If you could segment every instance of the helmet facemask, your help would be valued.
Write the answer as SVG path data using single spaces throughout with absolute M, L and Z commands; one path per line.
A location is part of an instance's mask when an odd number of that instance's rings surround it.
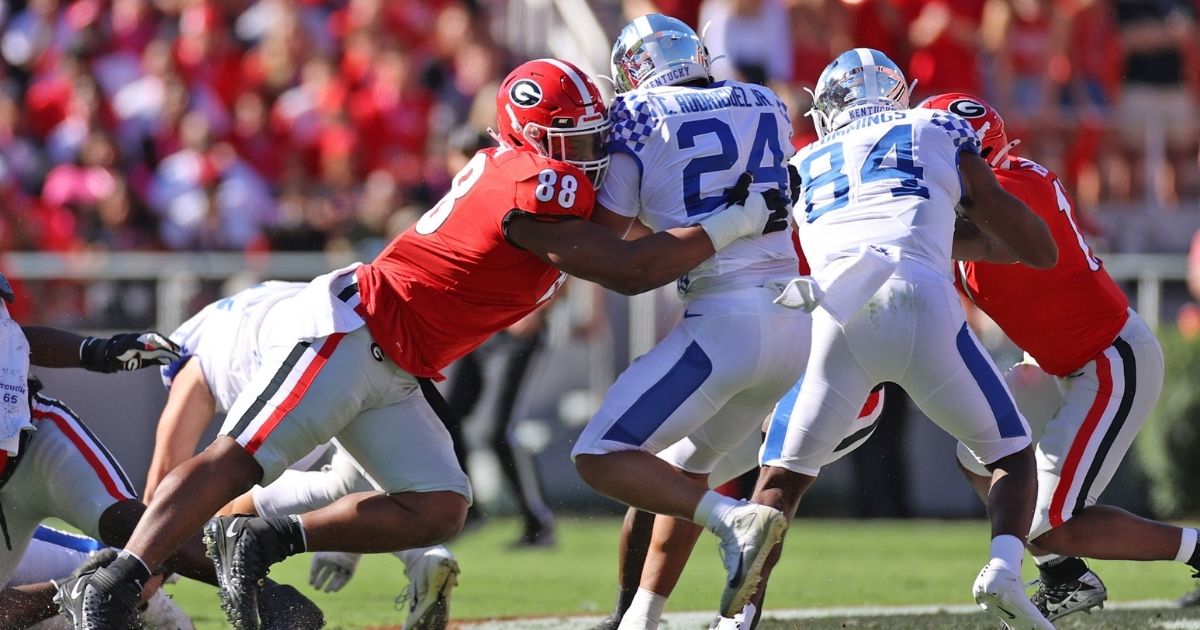
M 530 121 L 522 127 L 511 109 L 509 115 L 514 129 L 538 155 L 570 164 L 581 169 L 597 189 L 601 185 L 610 161 L 606 146 L 608 141 L 611 124 L 606 115 L 601 114 L 594 116 L 592 120 L 582 117 L 578 122 L 568 117 L 556 117 L 550 127 Z

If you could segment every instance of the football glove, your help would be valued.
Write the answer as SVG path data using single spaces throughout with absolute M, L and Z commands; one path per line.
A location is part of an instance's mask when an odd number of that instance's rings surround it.
M 180 347 L 164 336 L 156 332 L 145 332 L 141 333 L 122 333 L 109 338 L 86 337 L 80 345 L 80 363 L 83 368 L 91 371 L 107 373 L 135 370 L 151 366 L 168 364 L 180 358 Z
M 361 556 L 360 554 L 337 552 L 315 552 L 311 561 L 309 582 L 316 590 L 327 592 L 337 592 L 346 585 L 353 575 Z

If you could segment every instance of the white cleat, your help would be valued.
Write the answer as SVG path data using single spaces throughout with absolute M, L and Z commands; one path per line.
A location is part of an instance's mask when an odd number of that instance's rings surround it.
M 741 613 L 757 590 L 766 559 L 777 544 L 781 541 L 788 524 L 788 519 L 782 512 L 766 505 L 745 502 L 730 511 L 728 521 L 722 524 L 717 532 L 721 540 L 719 548 L 727 573 L 728 579 L 721 599 L 720 616 L 730 618 Z
M 1036 607 L 1027 595 L 1024 585 L 1019 576 L 1005 568 L 993 567 L 989 563 L 981 571 L 974 583 L 972 590 L 976 603 L 987 612 L 999 619 L 1011 630 L 1054 630 L 1054 627 Z
M 194 630 L 194 624 L 185 612 L 160 587 L 147 601 L 139 616 L 145 630 Z
M 460 568 L 453 554 L 446 547 L 438 546 L 428 549 L 419 557 L 407 564 L 405 572 L 410 582 L 406 589 L 396 601 L 401 607 L 407 603 L 409 613 L 403 628 L 407 630 L 445 630 L 450 617 L 449 608 L 452 589 L 456 586 Z
M 756 611 L 756 606 L 752 603 L 748 603 L 743 610 L 732 618 L 728 618 L 719 616 L 710 627 L 710 630 L 749 630 L 755 617 Z

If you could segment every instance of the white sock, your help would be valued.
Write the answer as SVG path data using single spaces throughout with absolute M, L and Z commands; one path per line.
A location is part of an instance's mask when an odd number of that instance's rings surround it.
M 989 563 L 993 566 L 1003 568 L 1020 575 L 1022 562 L 1025 551 L 1024 545 L 1020 539 L 1012 535 L 999 535 L 992 539 L 990 547 L 991 559 Z
M 1180 545 L 1175 560 L 1181 562 L 1188 562 L 1196 551 L 1197 541 L 1197 530 L 1192 528 L 1183 528 Z
M 731 510 L 739 506 L 741 502 L 710 490 L 708 490 L 697 506 L 693 518 L 693 522 L 704 525 L 711 531 L 715 531 L 718 526 L 722 523 L 726 514 Z
M 1063 557 L 1063 556 L 1056 554 L 1050 553 L 1042 555 L 1033 555 L 1036 565 L 1041 566 L 1054 561 Z
M 665 607 L 666 598 L 649 590 L 639 587 L 628 609 L 623 616 L 618 630 L 657 630 Z

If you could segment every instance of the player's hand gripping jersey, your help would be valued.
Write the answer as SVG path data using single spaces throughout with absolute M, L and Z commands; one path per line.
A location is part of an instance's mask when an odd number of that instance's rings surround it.
M 1067 377 L 1112 344 L 1128 318 L 1128 299 L 1103 268 L 1102 261 L 1093 254 L 1080 233 L 1073 215 L 1074 207 L 1063 186 L 1054 174 L 1035 162 L 1018 158 L 993 171 L 1004 189 L 1024 202 L 1047 223 L 1060 253 L 1058 263 L 1053 269 L 1039 270 L 1024 265 L 981 262 L 958 262 L 957 286 L 993 319 L 1018 346 L 1033 356 L 1046 373 Z M 1039 306 L 1029 309 L 1028 302 L 1035 295 Z
M 856 254 L 863 245 L 889 245 L 900 249 L 901 260 L 917 260 L 943 276 L 950 258 L 955 219 L 954 209 L 963 195 L 957 160 L 960 151 L 980 152 L 978 139 L 968 122 L 949 112 L 928 110 L 882 111 L 860 117 L 801 150 L 793 159 L 802 180 L 802 195 L 794 209 L 805 253 L 814 272 L 835 259 Z
M 476 347 L 496 331 L 515 323 L 553 295 L 566 276 L 534 255 L 511 244 L 504 235 L 508 218 L 518 212 L 549 221 L 590 218 L 596 194 L 591 181 L 576 167 L 530 153 L 495 148 L 482 150 L 454 177 L 452 187 L 442 200 L 388 245 L 373 263 L 360 267 L 357 274 L 367 327 L 386 355 L 401 368 L 417 377 L 440 377 L 440 369 Z
M 609 149 L 615 157 L 599 196 L 600 205 L 621 215 L 635 217 L 655 231 L 693 225 L 727 203 L 725 194 L 745 171 L 754 175 L 753 191 L 779 190 L 785 197 L 789 190 L 785 160 L 792 154 L 791 125 L 784 103 L 769 88 L 727 80 L 704 87 L 673 86 L 645 87 L 618 95 L 610 109 L 613 126 Z M 785 221 L 759 237 L 739 239 L 679 280 L 679 291 L 685 298 L 712 289 L 759 285 L 769 279 L 794 275 L 796 258 Z M 620 153 L 631 157 L 636 167 L 616 156 Z

